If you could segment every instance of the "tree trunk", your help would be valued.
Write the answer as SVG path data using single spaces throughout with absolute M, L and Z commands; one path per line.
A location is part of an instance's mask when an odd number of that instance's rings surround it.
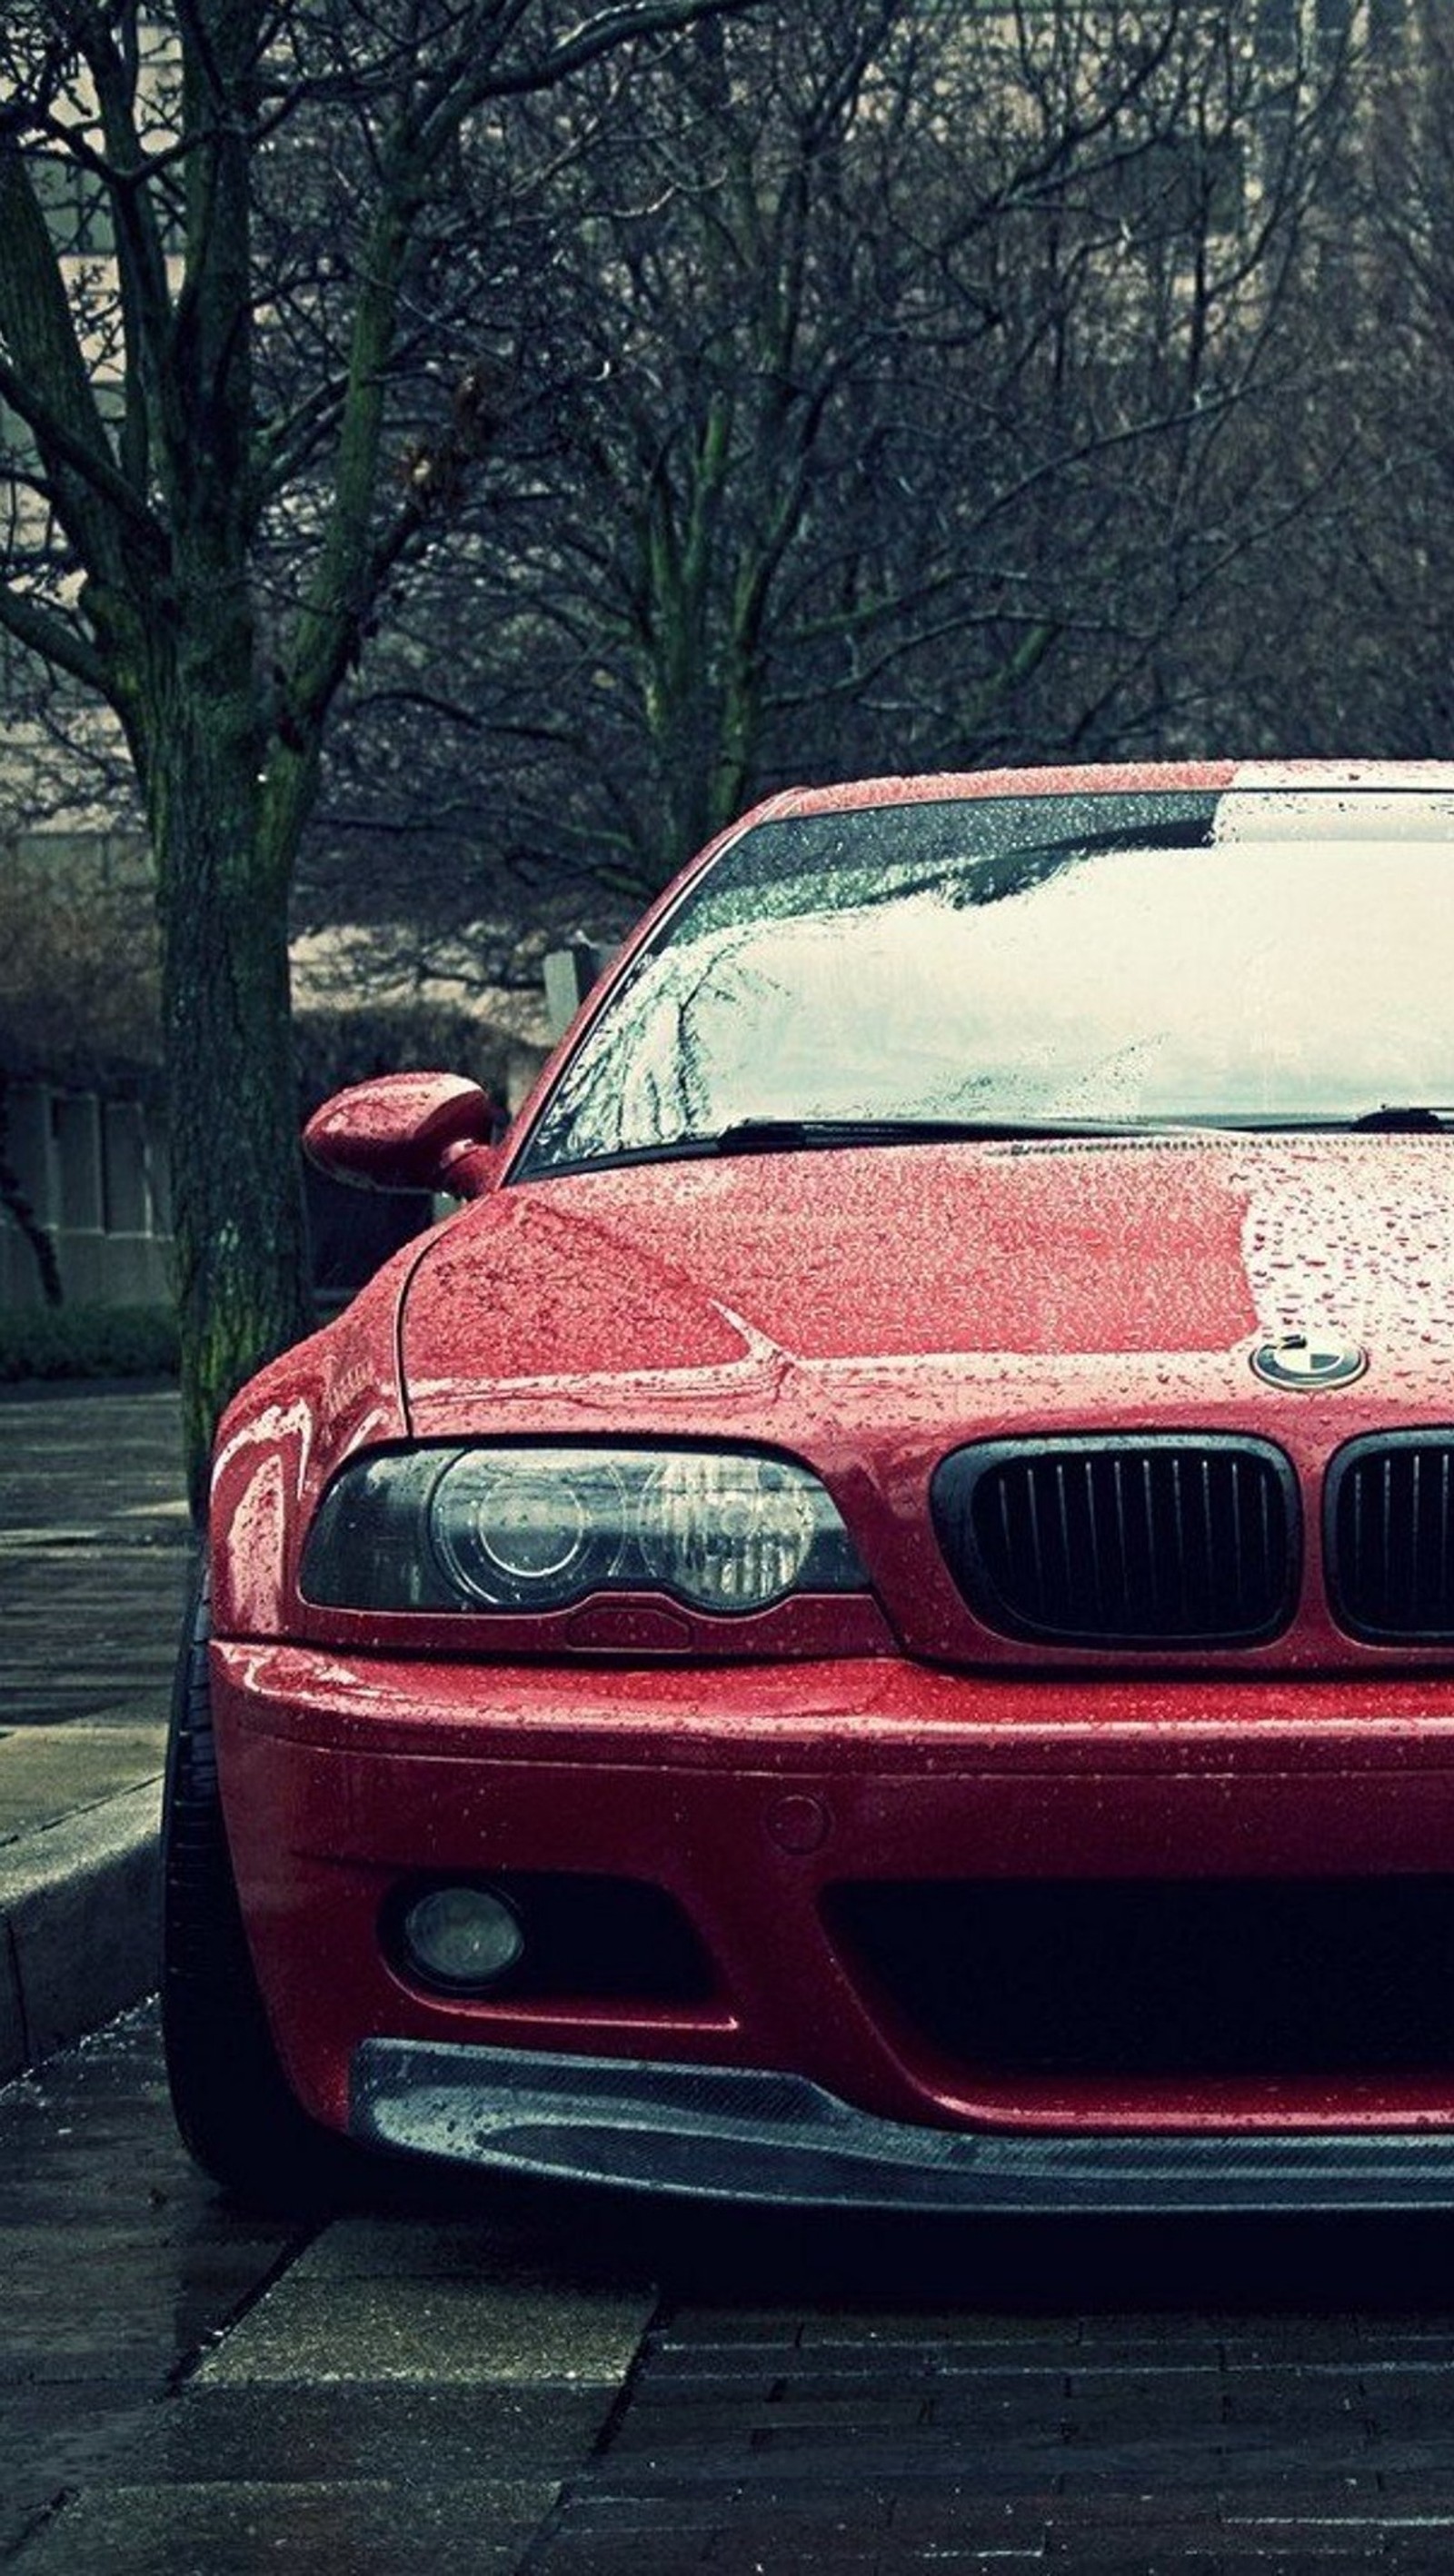
M 161 928 L 163 1041 L 168 1090 L 187 1481 L 194 1514 L 204 1510 L 209 1452 L 218 1417 L 233 1392 L 258 1365 L 310 1329 L 312 1320 L 297 1135 L 297 1099 L 290 1019 L 286 861 L 268 847 L 263 829 L 256 734 L 250 703 L 193 690 L 156 732 L 149 796 Z
M 63 1286 L 54 1242 L 37 1218 L 8 1156 L 8 1079 L 0 1070 L 0 1205 L 6 1210 L 25 1239 L 33 1257 L 44 1303 L 55 1308 L 63 1303 Z

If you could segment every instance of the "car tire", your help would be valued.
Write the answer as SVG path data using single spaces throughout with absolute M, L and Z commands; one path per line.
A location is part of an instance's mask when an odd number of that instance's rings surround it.
M 161 2018 L 166 2072 L 177 2126 L 193 2160 L 230 2194 L 254 2208 L 305 2215 L 338 2205 L 356 2193 L 365 2157 L 306 2116 L 289 2086 L 273 2043 L 244 1928 L 222 1811 L 207 1673 L 209 1606 L 204 1579 L 190 1600 L 173 1693 L 162 1823 L 162 1953 Z

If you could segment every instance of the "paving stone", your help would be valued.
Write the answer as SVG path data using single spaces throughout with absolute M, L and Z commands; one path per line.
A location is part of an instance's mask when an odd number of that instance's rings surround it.
M 1384 2534 L 1376 2521 L 1336 2526 L 1309 2521 L 1271 2529 L 1240 2531 L 1225 2529 L 1218 2535 L 1217 2552 L 1224 2569 L 1243 2571 L 1243 2576 L 1261 2576 L 1268 2567 L 1312 2568 L 1342 2576 L 1352 2567 L 1365 2568 L 1385 2563 Z
M 710 2531 L 688 2534 L 652 2533 L 650 2557 L 644 2555 L 640 2535 L 631 2532 L 607 2541 L 597 2533 L 584 2534 L 570 2524 L 535 2537 L 519 2576 L 694 2576 L 697 2570 L 721 2569 L 713 2550 L 719 2536 Z
M 521 2576 L 695 2576 L 695 2570 L 721 2569 L 712 2553 L 717 2535 L 709 2531 L 687 2535 L 662 2533 L 651 2534 L 651 2555 L 644 2556 L 640 2535 L 630 2532 L 608 2541 L 596 2533 L 579 2533 L 572 2524 L 535 2537 L 522 2567 Z
M 1072 2518 L 1077 2530 L 1113 2532 L 1126 2526 L 1129 2518 L 1161 2519 L 1168 2523 L 1215 2523 L 1228 2529 L 1283 2528 L 1310 2522 L 1334 2524 L 1382 2519 L 1385 2501 L 1378 2477 L 1372 2473 L 1361 2479 L 1313 2469 L 1294 2485 L 1247 2485 L 1232 2491 L 1215 2468 L 1162 2484 L 1139 2483 L 1123 2474 L 1120 2484 L 1094 2492 L 1063 2496 L 1053 2508 L 1054 2516 Z
M 843 2534 L 836 2524 L 807 2524 L 785 2533 L 773 2524 L 744 2532 L 733 2531 L 715 2536 L 705 2563 L 712 2576 L 763 2576 L 761 2572 L 776 2569 L 779 2576 L 808 2567 L 815 2576 L 882 2576 L 887 2563 L 883 2542 L 872 2535 Z M 1014 2557 L 1002 2562 L 1008 2572 L 1014 2569 Z
M 175 1388 L 2 1397 L 0 1419 L 6 1470 L 0 1494 L 0 1649 L 6 1662 L 6 1720 L 15 1730 L 83 1721 L 89 1730 L 115 1722 L 119 1730 L 164 1722 L 191 1557 L 191 1533 L 182 1502 L 180 1411 Z
M 194 2485 L 240 2481 L 289 2485 L 332 2479 L 358 2483 L 380 2478 L 400 2487 L 541 2476 L 557 2481 L 585 2461 L 600 2429 L 602 2409 L 598 2390 L 332 2386 L 231 2387 L 192 2380 L 180 2396 L 145 2419 L 126 2465 L 135 2483 Z
M 925 2432 L 922 2402 L 909 2395 L 878 2391 L 871 2397 L 856 2396 L 829 2407 L 788 2400 L 754 2413 L 748 2438 L 755 2450 L 819 2443 L 862 2444 L 891 2433 L 907 2444 Z M 741 2439 L 743 2415 L 725 2404 L 708 2402 L 696 2407 L 668 2408 L 634 2404 L 616 2436 L 617 2451 L 635 2452 L 650 2448 L 665 2453 L 682 2446 L 695 2452 L 719 2436 L 735 2430 Z
M 340 2381 L 504 2385 L 544 2381 L 613 2387 L 625 2377 L 652 2312 L 653 2297 L 584 2296 L 474 2280 L 300 2282 L 289 2276 L 241 2324 L 198 2373 L 203 2382 L 231 2386 L 287 2381 L 327 2384 Z
M 857 2486 L 841 2496 L 804 2484 L 760 2482 L 752 2486 L 703 2475 L 689 2492 L 674 2490 L 664 2496 L 604 2491 L 595 2483 L 573 2482 L 562 2497 L 561 2518 L 609 2540 L 626 2530 L 700 2532 L 722 2529 L 735 2509 L 746 2508 L 741 2518 L 755 2529 L 791 2521 L 799 2548 L 805 2527 L 843 2542 L 861 2542 L 871 2531 L 882 2539 L 889 2531 L 896 2498 L 891 2487 Z
M 29 2576 L 182 2576 L 262 2576 L 262 2571 L 283 2570 L 290 2576 L 366 2576 L 505 2576 L 554 2498 L 553 2485 L 529 2479 L 397 2488 L 385 2481 L 323 2482 L 291 2487 L 268 2485 L 119 2487 L 87 2493 L 68 2504 L 18 2554 L 15 2565 Z
M 1405 2437 L 1379 2438 L 1370 2454 L 1390 2513 L 1408 2512 L 1417 2509 L 1439 2516 L 1454 2512 L 1454 2394 L 1450 2394 L 1450 2437 L 1432 2446 L 1427 2437 L 1413 2442 Z
M 1056 2365 L 1046 2360 L 1031 2369 L 988 2364 L 963 2370 L 952 2349 L 940 2355 L 928 2347 L 887 2346 L 856 2354 L 849 2347 L 827 2353 L 806 2344 L 799 2352 L 787 2347 L 776 2354 L 745 2350 L 739 2363 L 716 2351 L 694 2357 L 680 2350 L 664 2358 L 654 2376 L 664 2390 L 683 2397 L 721 2384 L 744 2388 L 750 2375 L 768 2387 L 787 2372 L 793 2386 L 847 2394 L 890 2381 L 899 2386 L 911 2386 L 923 2393 L 959 2397 L 968 2406 L 1041 2402 L 1047 2395 L 1063 2401 L 1068 2383 L 1065 2352 Z
M 632 2272 L 615 2258 L 608 2242 L 582 2248 L 577 2232 L 562 2228 L 559 2211 L 553 2228 L 516 2217 L 442 2221 L 432 2216 L 411 2224 L 397 2217 L 368 2215 L 334 2221 L 300 2256 L 290 2274 L 296 2285 L 443 2279 L 479 2281 L 482 2286 L 562 2293 L 573 2289 L 587 2299 L 617 2290 L 638 2304 L 645 2295 L 641 2271 Z
M 0 1849 L 20 1837 L 160 1777 L 164 1759 L 165 1731 L 161 1726 L 76 1724 L 65 1726 L 26 1726 L 10 1732 L 0 1746 Z
M 12 1726 L 93 1718 L 100 1711 L 116 1709 L 125 1723 L 164 1720 L 190 1570 L 189 1552 L 183 1548 L 121 1551 L 87 1547 L 62 1556 L 0 1551 L 0 1627 L 9 1678 L 5 1716 Z
M 1360 2413 L 1372 2439 L 1379 2440 L 1447 2434 L 1454 2419 L 1454 2383 L 1448 2373 L 1422 2375 L 1415 2381 L 1379 2379 L 1364 2382 Z
M 1180 2535 L 1172 2535 L 1159 2542 L 1151 2534 L 1127 2553 L 1102 2548 L 1098 2542 L 1083 2550 L 1074 2539 L 1051 2534 L 1043 2564 L 1047 2576 L 1228 2576 L 1229 2563 L 1219 2550 L 1185 2547 Z M 1259 2566 L 1258 2576 L 1317 2576 L 1307 2563 L 1268 2562 L 1265 2568 Z M 984 2576 L 992 2576 L 993 2561 L 987 2558 L 967 2564 L 984 2568 Z M 1322 2576 L 1327 2576 L 1326 2562 L 1322 2562 Z
M 1221 2340 L 1227 2367 L 1237 2369 L 1343 2367 L 1375 2357 L 1380 2349 L 1408 2346 L 1429 2348 L 1436 2338 L 1418 2329 L 1416 2319 L 1401 2323 L 1390 2342 L 1389 2332 L 1378 2320 L 1339 2314 L 1322 2317 L 1303 2316 L 1252 2320 L 1224 2319 Z
M 1454 2563 L 1454 2522 L 1447 2518 L 1417 2517 L 1404 2522 L 1386 2518 L 1380 2525 L 1380 2536 L 1384 2553 L 1391 2567 L 1406 2570 L 1419 2566 L 1438 2565 L 1444 2576 Z
M 1269 2512 L 1252 2514 L 1224 2509 L 1221 2517 L 1226 2546 L 1244 2548 L 1252 2540 L 1274 2547 L 1285 2547 L 1291 2534 L 1302 2546 L 1310 2537 L 1330 2548 L 1344 2548 L 1358 2542 L 1365 2545 L 1372 2530 L 1389 2539 L 1401 2531 L 1429 2541 L 1438 2530 L 1454 2535 L 1454 2520 L 1448 2517 L 1422 2516 L 1401 2518 L 1387 2513 L 1382 2497 L 1371 2497 L 1363 2509 L 1308 2508 L 1301 2512 Z
M 1088 2364 L 1078 2348 L 1068 2356 L 1069 2366 L 1063 2377 L 1064 2392 L 1072 2401 L 1084 2398 L 1168 2407 L 1176 2410 L 1218 2401 L 1227 2384 L 1227 2373 L 1219 2361 L 1195 2363 L 1173 2357 L 1161 2368 L 1150 2353 L 1143 2354 L 1132 2364 L 1105 2366 L 1099 2358 Z
M 7 1389 L 0 1393 L 0 1437 L 6 1454 L 2 1528 L 7 1532 L 70 1527 L 89 1535 L 111 1536 L 116 1524 L 166 1511 L 183 1491 L 180 1400 L 175 1387 L 139 1383 L 105 1390 L 58 1384 L 34 1393 Z
M 106 2458 L 122 2458 L 147 2425 L 155 2400 L 126 2380 L 104 2375 L 89 2381 L 8 2386 L 0 2394 L 0 2551 L 12 2550 L 69 2488 L 78 2487 Z
M 1063 2356 L 1068 2343 L 1080 2341 L 1081 2325 L 1075 2317 L 987 2317 L 970 2308 L 890 2312 L 849 2309 L 806 2314 L 802 2319 L 798 2336 L 803 2349 L 818 2352 L 837 2346 L 856 2354 L 921 2350 L 940 2356 L 963 2356 L 966 2367 L 976 2367 L 976 2356 L 983 2356 L 988 2366 L 1005 2367 L 1005 2346 L 1021 2354 L 1028 2347 Z
M 793 2309 L 763 2309 L 746 2306 L 740 2311 L 679 2306 L 659 2330 L 655 2344 L 663 2361 L 677 2349 L 695 2355 L 716 2350 L 734 2353 L 744 2346 L 756 2346 L 769 2353 L 799 2348 L 805 2320 Z

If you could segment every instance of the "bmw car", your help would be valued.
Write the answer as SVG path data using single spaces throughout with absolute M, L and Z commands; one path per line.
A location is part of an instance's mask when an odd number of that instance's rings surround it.
M 450 1072 L 400 1074 L 343 1092 L 310 1121 L 307 1150 L 334 1177 L 453 1202 L 330 1323 L 247 1385 L 218 1436 L 207 1561 L 178 1674 L 167 1796 L 164 2033 L 180 2128 L 205 2168 L 252 2196 L 321 2185 L 379 2149 L 479 2170 L 749 2202 L 986 2212 L 1446 2206 L 1454 2202 L 1454 766 L 1225 764 L 897 777 L 775 795 L 690 865 L 618 955 L 506 1133 L 483 1092 Z

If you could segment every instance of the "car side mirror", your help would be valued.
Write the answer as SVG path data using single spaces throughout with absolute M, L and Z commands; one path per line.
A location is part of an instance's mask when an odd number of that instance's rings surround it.
M 334 1179 L 356 1186 L 383 1190 L 440 1191 L 463 1198 L 478 1196 L 491 1186 L 503 1156 L 493 1139 L 500 1113 L 480 1085 L 451 1073 L 407 1072 L 377 1077 L 338 1092 L 313 1113 L 303 1129 L 303 1145 L 310 1159 Z

